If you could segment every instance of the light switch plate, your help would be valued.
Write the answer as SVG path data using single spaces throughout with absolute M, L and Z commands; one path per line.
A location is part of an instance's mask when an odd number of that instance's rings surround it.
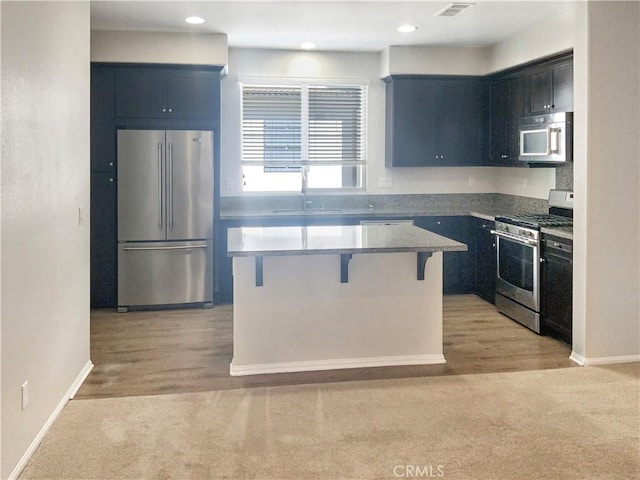
M 84 225 L 86 220 L 85 215 L 85 208 L 81 207 L 79 207 L 78 210 L 78 225 Z
M 28 406 L 29 402 L 29 398 L 28 381 L 27 381 L 22 384 L 21 389 L 21 409 L 23 410 Z

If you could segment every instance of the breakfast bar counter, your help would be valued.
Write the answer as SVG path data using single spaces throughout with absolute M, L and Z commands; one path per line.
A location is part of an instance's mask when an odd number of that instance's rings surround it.
M 228 255 L 233 258 L 234 307 L 234 333 L 233 358 L 230 369 L 231 375 L 240 375 L 380 366 L 444 363 L 442 344 L 442 251 L 466 251 L 466 245 L 409 224 L 347 226 L 247 227 L 228 229 Z

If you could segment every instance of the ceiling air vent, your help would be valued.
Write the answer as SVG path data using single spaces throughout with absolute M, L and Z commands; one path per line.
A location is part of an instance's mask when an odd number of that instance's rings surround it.
M 473 3 L 451 3 L 443 9 L 436 13 L 434 16 L 451 17 L 455 16 L 475 4 Z

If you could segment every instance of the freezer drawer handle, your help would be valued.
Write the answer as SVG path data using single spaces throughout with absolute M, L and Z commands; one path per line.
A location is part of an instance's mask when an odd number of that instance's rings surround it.
M 126 251 L 132 251 L 153 250 L 182 250 L 201 249 L 205 249 L 209 246 L 205 244 L 204 245 L 182 246 L 157 247 L 122 247 L 121 250 Z

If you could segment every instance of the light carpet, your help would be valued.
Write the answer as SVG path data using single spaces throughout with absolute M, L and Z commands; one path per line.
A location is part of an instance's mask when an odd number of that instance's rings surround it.
M 22 479 L 315 479 L 382 479 L 405 478 L 479 479 L 640 479 L 640 365 L 624 365 L 521 372 L 290 386 L 169 395 L 70 401 L 21 475 Z

